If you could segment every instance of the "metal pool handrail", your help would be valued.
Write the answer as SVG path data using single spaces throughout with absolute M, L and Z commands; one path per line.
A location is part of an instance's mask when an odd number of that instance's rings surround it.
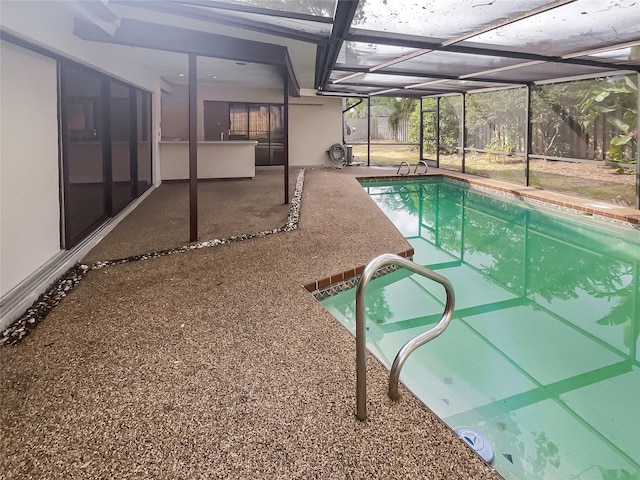
M 418 174 L 417 169 L 418 171 L 418 167 L 422 166 L 424 167 L 424 171 L 419 173 L 421 175 L 426 175 L 428 171 L 428 165 L 425 161 L 421 160 L 416 164 L 414 171 L 414 174 Z
M 397 265 L 441 284 L 446 290 L 446 301 L 444 313 L 438 323 L 432 328 L 409 341 L 402 347 L 395 358 L 391 369 L 389 381 L 389 397 L 394 401 L 399 399 L 398 384 L 401 369 L 408 356 L 420 346 L 438 336 L 444 331 L 450 322 L 454 312 L 455 297 L 452 285 L 447 278 L 398 255 L 390 254 L 382 254 L 370 262 L 365 268 L 358 283 L 356 293 L 356 381 L 357 418 L 362 421 L 367 419 L 366 401 L 366 340 L 364 299 L 366 286 L 380 268 L 390 265 Z
M 411 166 L 407 161 L 402 161 L 399 166 L 396 173 L 397 174 L 406 175 L 410 174 Z M 405 165 L 407 168 L 407 173 L 403 173 L 401 174 L 400 171 Z

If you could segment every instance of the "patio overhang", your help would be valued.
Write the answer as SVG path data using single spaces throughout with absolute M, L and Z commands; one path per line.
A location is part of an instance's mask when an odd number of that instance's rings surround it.
M 120 25 L 113 34 L 107 33 L 99 26 L 81 18 L 75 18 L 74 34 L 84 40 L 115 44 L 177 53 L 192 54 L 199 56 L 270 65 L 275 66 L 283 78 L 287 78 L 289 89 L 289 95 L 296 97 L 300 95 L 300 88 L 293 69 L 287 47 L 200 31 L 126 18 L 121 19 Z
M 197 136 L 198 56 L 274 66 L 282 78 L 284 106 L 285 138 L 284 145 L 284 204 L 289 202 L 288 114 L 288 96 L 300 97 L 300 88 L 286 46 L 233 37 L 201 31 L 149 22 L 123 17 L 113 33 L 103 28 L 99 23 L 76 17 L 74 21 L 74 35 L 84 40 L 184 54 L 188 56 L 189 72 L 188 78 L 189 96 L 189 179 L 190 193 L 189 198 L 190 242 L 198 241 L 198 205 Z

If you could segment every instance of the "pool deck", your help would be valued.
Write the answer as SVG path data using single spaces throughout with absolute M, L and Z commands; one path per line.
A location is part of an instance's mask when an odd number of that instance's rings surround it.
M 0 347 L 0 471 L 6 479 L 47 478 L 358 478 L 500 479 L 432 413 L 402 388 L 400 402 L 394 404 L 386 398 L 387 371 L 373 356 L 368 356 L 368 422 L 355 420 L 355 340 L 303 287 L 355 270 L 381 253 L 406 253 L 410 246 L 360 187 L 355 177 L 388 176 L 396 169 L 356 167 L 342 170 L 306 170 L 298 229 L 89 271 L 76 288 L 18 345 Z M 259 169 L 255 180 L 203 183 L 200 198 L 201 240 L 224 238 L 282 227 L 289 211 L 282 203 L 282 169 Z M 188 232 L 184 184 L 168 184 L 156 190 L 85 258 L 88 264 L 182 245 Z M 568 196 L 481 179 L 491 187 L 531 190 L 560 203 Z M 638 210 L 605 208 L 610 212 L 640 221 Z M 298 171 L 292 169 L 291 195 Z

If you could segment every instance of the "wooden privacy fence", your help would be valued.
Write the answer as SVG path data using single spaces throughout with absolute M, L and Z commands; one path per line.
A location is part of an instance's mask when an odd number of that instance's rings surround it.
M 409 135 L 411 124 L 410 120 L 400 120 L 395 133 L 386 116 L 379 116 L 375 117 L 371 117 L 371 141 L 380 140 L 402 142 L 410 142 Z M 345 141 L 354 143 L 367 142 L 367 118 L 351 118 L 345 120 Z M 347 134 L 350 128 L 353 133 Z
M 532 154 L 572 159 L 591 160 L 605 160 L 612 138 L 622 133 L 608 121 L 606 116 L 602 115 L 587 129 L 575 118 L 571 116 L 564 118 L 554 117 L 533 123 L 532 140 Z M 467 132 L 466 146 L 476 149 L 487 149 L 490 145 L 497 149 L 501 145 L 508 146 L 507 150 L 514 152 L 524 152 L 524 127 L 520 127 L 517 132 L 505 125 L 495 125 L 487 123 Z M 611 112 L 608 116 L 621 119 L 624 112 Z
M 278 107 L 272 107 L 270 111 L 268 107 L 264 107 L 259 109 L 242 112 L 230 112 L 231 135 L 246 135 L 250 133 L 252 137 L 266 137 L 270 131 L 281 131 L 283 128 L 283 119 Z
M 565 109 L 566 114 L 561 117 L 557 115 L 548 115 L 533 122 L 531 154 L 542 156 L 584 160 L 607 160 L 607 153 L 610 147 L 611 140 L 622 132 L 609 122 L 608 118 L 622 119 L 623 112 L 619 111 L 600 116 L 586 129 L 578 119 L 578 112 L 573 112 L 569 109 Z M 525 120 L 524 115 L 514 122 L 498 124 L 486 122 L 475 128 L 467 128 L 465 147 L 474 150 L 501 150 L 517 153 L 523 153 L 525 149 Z M 386 116 L 371 117 L 371 141 L 410 142 L 411 120 L 400 120 L 396 132 L 390 125 Z M 350 118 L 345 120 L 345 142 L 350 143 L 367 143 L 367 118 Z M 446 127 L 441 120 L 441 144 L 447 144 L 447 131 L 457 132 L 452 140 L 454 144 L 461 145 L 460 128 L 456 125 Z

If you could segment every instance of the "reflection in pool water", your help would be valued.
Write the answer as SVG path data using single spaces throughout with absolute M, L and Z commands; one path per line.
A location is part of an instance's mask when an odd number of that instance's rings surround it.
M 371 196 L 415 248 L 414 261 L 448 277 L 456 291 L 456 314 L 446 333 L 414 352 L 404 367 L 401 381 L 452 427 L 464 425 L 478 429 L 490 439 L 496 452 L 495 468 L 506 478 L 591 479 L 640 479 L 640 365 L 637 358 L 640 329 L 640 231 L 602 223 L 590 219 L 570 218 L 549 210 L 487 195 L 454 182 L 436 179 L 415 181 L 363 184 Z M 388 367 L 404 342 L 431 327 L 441 316 L 445 296 L 441 286 L 421 277 L 399 271 L 370 282 L 366 302 L 368 347 Z M 354 303 L 355 289 L 324 299 L 323 304 L 351 331 L 355 326 Z

